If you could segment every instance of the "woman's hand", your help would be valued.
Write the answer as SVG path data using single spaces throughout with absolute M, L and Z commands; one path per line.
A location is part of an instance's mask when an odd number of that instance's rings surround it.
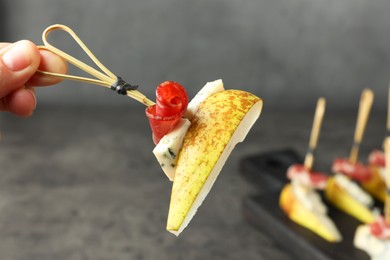
M 8 111 L 14 114 L 27 117 L 31 115 L 35 109 L 36 105 L 36 99 L 34 89 L 35 86 L 46 86 L 58 83 L 59 79 L 36 74 L 37 70 L 41 70 L 59 73 L 67 73 L 67 66 L 66 62 L 56 55 L 48 51 L 43 50 L 39 50 L 35 44 L 27 40 L 23 40 L 15 43 L 0 43 L 0 111 Z

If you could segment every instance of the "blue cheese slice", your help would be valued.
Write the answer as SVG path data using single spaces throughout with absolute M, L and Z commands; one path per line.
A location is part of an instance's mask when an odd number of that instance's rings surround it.
M 175 168 L 177 157 L 182 146 L 182 143 L 185 136 L 191 123 L 188 119 L 182 118 L 172 131 L 165 135 L 156 146 L 153 151 L 153 152 L 165 174 L 166 174 L 170 181 L 173 181 L 175 174 Z
M 390 240 L 383 240 L 375 237 L 371 235 L 370 229 L 369 225 L 362 225 L 357 228 L 354 239 L 354 246 L 368 253 L 371 259 L 376 260 L 386 260 L 390 259 Z
M 317 212 L 321 214 L 327 214 L 327 209 L 325 205 L 322 201 L 319 194 L 318 195 L 317 191 L 310 187 L 304 185 L 298 181 L 294 179 L 291 183 L 293 188 L 293 192 L 298 201 L 306 208 L 311 211 L 313 212 Z

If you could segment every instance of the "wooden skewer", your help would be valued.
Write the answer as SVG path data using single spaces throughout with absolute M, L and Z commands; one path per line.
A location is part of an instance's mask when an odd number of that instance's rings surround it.
M 385 136 L 384 141 L 382 147 L 383 145 L 383 149 L 384 149 L 386 137 L 390 135 L 390 84 L 389 82 L 388 91 L 388 98 L 387 115 L 386 130 L 387 130 Z
M 390 188 L 390 163 L 386 163 L 385 168 L 385 182 L 387 190 L 385 200 L 385 204 L 384 211 L 385 219 L 388 224 L 390 224 L 390 192 L 389 194 Z M 385 140 L 384 144 L 385 156 L 385 160 L 386 162 L 390 162 L 390 137 L 386 137 Z
M 308 150 L 305 157 L 304 163 L 304 167 L 309 170 L 311 170 L 313 166 L 314 160 L 314 152 L 317 146 L 320 131 L 323 118 L 325 112 L 326 102 L 325 98 L 319 98 L 317 102 L 315 114 L 312 128 L 311 133 Z
M 385 222 L 390 225 L 390 163 L 385 163 L 385 176 L 386 192 L 384 210 Z M 390 136 L 386 136 L 384 142 L 384 146 L 385 162 L 390 162 Z M 388 101 L 387 122 L 387 135 L 389 134 L 390 128 L 390 84 L 389 82 L 388 91 Z
M 45 46 L 39 46 L 39 49 L 44 49 L 52 52 L 63 58 L 63 59 L 84 71 L 95 77 L 96 78 L 89 78 L 70 75 L 65 74 L 61 74 L 44 71 L 38 71 L 38 73 L 49 76 L 64 79 L 84 82 L 98 85 L 110 88 L 118 80 L 117 76 L 105 67 L 95 56 L 82 41 L 74 32 L 75 31 L 64 25 L 57 24 L 50 26 L 44 30 L 42 37 Z M 61 30 L 66 32 L 72 36 L 72 37 L 91 59 L 102 71 L 99 71 L 79 60 L 55 47 L 48 42 L 47 38 L 50 32 L 54 31 L 56 30 Z M 154 105 L 154 102 L 150 100 L 145 96 L 137 90 L 127 90 L 126 95 L 133 98 L 147 106 Z
M 390 83 L 389 81 L 388 90 L 388 99 L 387 114 L 387 123 L 386 127 L 387 131 L 390 131 Z
M 361 95 L 360 101 L 357 121 L 355 130 L 354 141 L 351 151 L 350 155 L 349 160 L 354 165 L 357 161 L 359 151 L 359 147 L 362 140 L 365 129 L 368 119 L 369 114 L 372 106 L 374 96 L 373 92 L 369 89 L 364 89 Z
M 388 105 L 387 109 L 388 107 L 387 116 L 387 130 L 389 133 L 390 129 L 390 84 L 389 82 L 388 91 Z

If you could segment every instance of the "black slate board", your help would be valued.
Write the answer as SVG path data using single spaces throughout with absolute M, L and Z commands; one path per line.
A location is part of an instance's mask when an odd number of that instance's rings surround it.
M 291 221 L 280 209 L 278 205 L 279 192 L 264 194 L 257 196 L 250 197 L 244 200 L 243 207 L 243 213 L 246 220 L 272 237 L 278 245 L 293 255 L 298 259 L 303 259 L 331 260 L 335 259 L 344 260 L 370 260 L 367 254 L 353 246 L 353 239 L 356 228 L 361 223 L 336 209 L 329 206 L 329 216 L 333 219 L 343 236 L 343 240 L 338 243 L 329 243 L 309 230 Z
M 286 250 L 297 259 L 339 260 L 369 260 L 368 254 L 358 249 L 353 246 L 353 238 L 357 226 L 361 224 L 359 221 L 345 214 L 327 203 L 323 200 L 328 207 L 328 213 L 339 229 L 343 237 L 343 241 L 338 243 L 329 243 L 311 231 L 291 221 L 279 207 L 278 203 L 280 191 L 284 184 L 288 182 L 285 176 L 287 168 L 294 163 L 301 163 L 302 161 L 299 155 L 291 149 L 284 149 L 286 150 L 274 151 L 267 153 L 263 153 L 243 158 L 241 162 L 241 173 L 243 177 L 258 187 L 258 194 L 244 199 L 243 204 L 243 214 L 246 220 L 254 226 L 267 233 L 278 245 Z
M 289 166 L 295 163 L 303 163 L 303 159 L 297 152 L 292 149 L 287 148 L 287 149 L 271 151 L 248 156 L 241 159 L 240 164 L 240 173 L 243 177 L 254 185 L 255 185 L 259 192 L 267 192 L 280 190 L 288 180 L 286 177 L 286 171 Z

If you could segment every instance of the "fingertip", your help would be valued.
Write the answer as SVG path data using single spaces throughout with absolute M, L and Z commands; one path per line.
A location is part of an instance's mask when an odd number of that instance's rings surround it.
M 22 88 L 17 90 L 16 90 L 5 97 L 5 101 L 7 105 L 6 109 L 10 112 L 16 115 L 24 117 L 27 117 L 32 115 L 36 107 L 37 102 L 34 90 L 30 88 Z
M 37 69 L 40 62 L 40 57 L 38 49 L 35 44 L 28 40 L 22 40 L 11 44 L 3 44 L 0 50 L 0 97 L 4 97 L 16 89 L 20 88 L 22 86 L 35 74 Z
M 37 48 L 35 44 L 28 40 L 21 40 L 5 47 L 1 50 L 2 62 L 7 68 L 10 72 L 21 72 L 26 70 L 30 73 L 33 74 L 38 66 L 40 62 L 40 56 Z

